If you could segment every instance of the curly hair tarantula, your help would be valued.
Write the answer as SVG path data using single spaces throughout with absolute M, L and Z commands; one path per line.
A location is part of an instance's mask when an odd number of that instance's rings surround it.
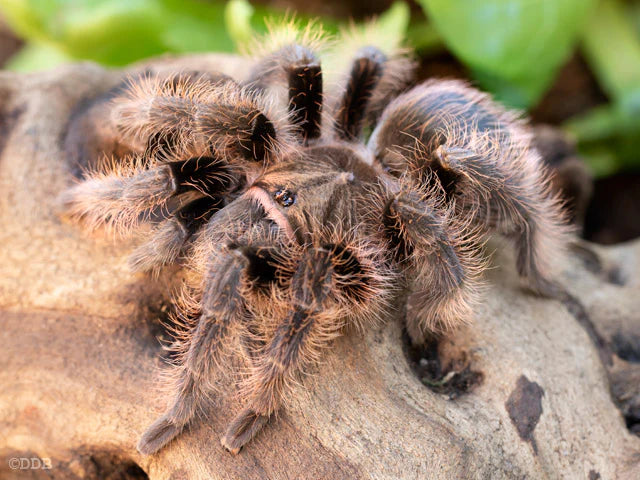
M 564 250 L 566 232 L 559 203 L 548 189 L 548 177 L 521 121 L 482 94 L 459 81 L 429 81 L 408 90 L 413 63 L 401 54 L 387 56 L 375 47 L 360 48 L 335 95 L 324 94 L 321 64 L 312 47 L 301 42 L 284 46 L 260 59 L 246 79 L 239 81 L 220 74 L 201 76 L 185 73 L 169 78 L 138 78 L 112 105 L 122 136 L 147 140 L 146 152 L 112 162 L 106 172 L 94 173 L 65 193 L 64 202 L 70 215 L 92 227 L 107 226 L 124 232 L 135 230 L 141 220 L 156 224 L 149 240 L 133 252 L 130 263 L 133 270 L 155 270 L 179 262 L 193 273 L 182 315 L 186 325 L 174 342 L 178 360 L 171 373 L 173 396 L 164 414 L 144 432 L 137 449 L 145 455 L 158 451 L 194 421 L 212 387 L 211 377 L 227 352 L 241 360 L 239 391 L 244 408 L 232 421 L 222 439 L 223 447 L 235 453 L 255 436 L 286 399 L 291 382 L 316 363 L 325 348 L 351 324 L 364 329 L 384 315 L 401 284 L 412 291 L 405 325 L 413 342 L 422 343 L 428 333 L 442 331 L 470 321 L 484 263 L 480 250 L 488 233 L 497 232 L 516 241 L 518 271 L 532 289 L 550 296 L 556 289 L 551 273 L 552 259 Z M 373 129 L 365 144 L 365 130 Z

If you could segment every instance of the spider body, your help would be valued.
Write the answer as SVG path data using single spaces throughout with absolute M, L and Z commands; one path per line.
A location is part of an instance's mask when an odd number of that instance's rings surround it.
M 258 433 L 287 397 L 291 382 L 316 364 L 325 348 L 348 327 L 366 328 L 381 318 L 402 286 L 414 292 L 406 326 L 413 341 L 420 344 L 428 333 L 445 330 L 470 321 L 480 284 L 482 234 L 492 230 L 517 238 L 519 271 L 537 287 L 552 284 L 540 262 L 547 255 L 534 233 L 549 228 L 560 251 L 563 232 L 557 203 L 546 190 L 547 179 L 518 122 L 497 105 L 461 83 L 434 83 L 409 90 L 387 105 L 403 89 L 412 63 L 402 57 L 388 57 L 372 46 L 358 50 L 338 95 L 323 94 L 321 64 L 309 46 L 292 44 L 265 55 L 242 83 L 220 75 L 139 80 L 114 103 L 114 114 L 123 135 L 147 140 L 147 150 L 128 160 L 115 160 L 105 172 L 91 175 L 64 195 L 69 214 L 94 226 L 108 226 L 127 233 L 145 219 L 158 223 L 150 239 L 131 255 L 131 266 L 138 270 L 153 270 L 178 261 L 195 274 L 181 315 L 187 319 L 174 344 L 178 359 L 170 378 L 172 395 L 166 411 L 143 435 L 137 448 L 147 455 L 160 449 L 196 419 L 211 389 L 215 369 L 227 366 L 226 353 L 236 355 L 245 367 L 238 384 L 243 408 L 230 424 L 221 443 L 234 453 Z M 367 145 L 363 138 L 363 128 L 376 127 Z M 516 175 L 508 171 L 523 164 L 532 168 Z

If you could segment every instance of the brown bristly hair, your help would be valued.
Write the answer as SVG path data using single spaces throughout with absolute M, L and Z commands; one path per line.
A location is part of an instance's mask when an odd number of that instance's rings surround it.
M 134 232 L 142 221 L 157 225 L 130 257 L 131 269 L 158 274 L 165 266 L 177 264 L 186 272 L 182 289 L 174 295 L 176 311 L 169 328 L 174 338 L 169 348 L 172 366 L 164 374 L 166 410 L 143 434 L 137 449 L 145 455 L 158 451 L 207 411 L 211 394 L 230 382 L 238 392 L 234 399 L 241 405 L 220 441 L 233 454 L 250 441 L 290 397 L 293 387 L 320 364 L 323 353 L 336 338 L 352 329 L 375 328 L 391 311 L 398 294 L 409 294 L 405 326 L 413 344 L 423 343 L 428 336 L 452 330 L 471 321 L 483 290 L 482 272 L 488 267 L 482 251 L 488 234 L 503 234 L 516 243 L 518 271 L 533 289 L 550 296 L 559 290 L 552 269 L 554 258 L 564 253 L 568 233 L 558 199 L 550 193 L 548 176 L 531 144 L 525 121 L 460 81 L 431 81 L 407 90 L 415 63 L 398 45 L 361 44 L 375 29 L 351 32 L 350 46 L 343 46 L 351 68 L 327 91 L 318 50 L 325 38 L 312 26 L 302 31 L 291 21 L 281 28 L 246 78 L 179 73 L 171 77 L 144 76 L 133 81 L 112 103 L 113 118 L 122 136 L 148 144 L 145 152 L 107 162 L 62 196 L 69 214 L 91 228 L 104 227 L 122 233 Z M 218 373 L 227 373 L 226 382 L 218 383 Z M 368 128 L 374 131 L 365 144 Z

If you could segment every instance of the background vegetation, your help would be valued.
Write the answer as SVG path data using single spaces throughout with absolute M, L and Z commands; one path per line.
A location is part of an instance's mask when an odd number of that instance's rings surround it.
M 452 54 L 475 82 L 512 107 L 531 110 L 536 107 L 570 57 L 578 50 L 606 98 L 562 122 L 563 128 L 572 133 L 596 176 L 609 175 L 625 168 L 640 168 L 640 2 L 617 0 L 418 0 L 410 4 L 399 0 L 381 14 L 375 27 L 377 36 L 383 36 L 386 44 L 404 43 L 416 49 L 423 63 L 446 50 Z M 255 32 L 266 32 L 265 19 L 285 17 L 286 11 L 270 6 L 249 4 L 248 0 L 211 1 L 201 0 L 0 0 L 0 11 L 14 32 L 26 41 L 25 46 L 7 63 L 6 68 L 23 71 L 50 68 L 60 63 L 82 59 L 93 60 L 109 66 L 120 66 L 143 58 L 168 52 L 238 51 Z M 329 33 L 337 34 L 349 21 L 324 14 L 319 21 Z M 311 18 L 295 13 L 303 24 Z

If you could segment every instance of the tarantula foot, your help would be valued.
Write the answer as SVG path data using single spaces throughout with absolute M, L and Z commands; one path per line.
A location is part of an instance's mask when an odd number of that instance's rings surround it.
M 175 437 L 181 433 L 183 426 L 176 424 L 165 416 L 162 416 L 151 425 L 145 432 L 138 442 L 137 449 L 142 455 L 150 455 L 155 453 L 167 444 Z
M 478 155 L 470 150 L 453 146 L 440 145 L 433 153 L 433 158 L 437 161 L 437 165 L 433 166 L 455 171 L 458 174 L 470 178 L 470 176 L 463 168 L 465 161 Z
M 566 290 L 563 286 L 556 282 L 545 279 L 538 279 L 531 282 L 529 287 L 532 292 L 537 295 L 543 297 L 553 299 L 563 300 L 567 294 Z
M 232 448 L 228 446 L 224 443 L 226 436 L 225 437 L 221 442 L 222 445 L 224 449 L 233 455 L 238 455 L 242 449 L 243 446 L 235 447 L 237 448 Z
M 449 153 L 447 148 L 442 145 L 440 145 L 435 151 L 433 155 L 435 159 L 439 161 L 440 165 L 444 167 L 448 167 L 450 162 L 449 161 Z
M 224 436 L 221 441 L 222 446 L 228 451 L 234 455 L 238 454 L 243 446 L 251 440 L 263 427 L 268 421 L 270 416 L 260 414 L 249 408 L 241 412 L 232 422 L 229 426 Z

